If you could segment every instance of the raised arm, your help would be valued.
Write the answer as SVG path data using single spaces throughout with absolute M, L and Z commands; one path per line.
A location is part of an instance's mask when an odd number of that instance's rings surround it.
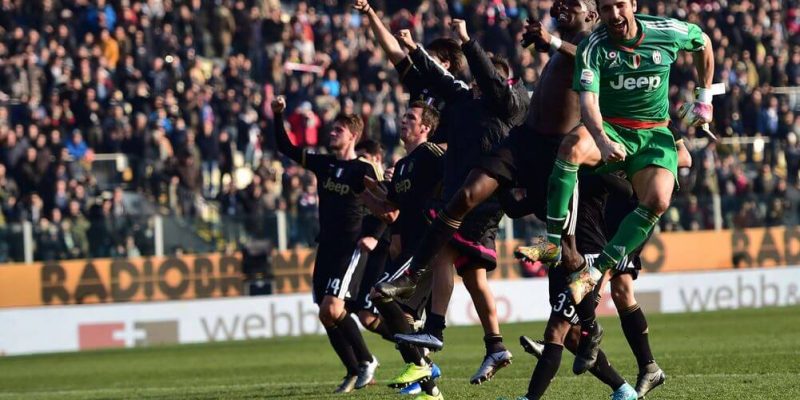
M 519 99 L 514 95 L 512 86 L 507 79 L 500 75 L 490 58 L 476 41 L 471 39 L 467 32 L 465 20 L 454 19 L 452 23 L 452 28 L 456 33 L 462 42 L 462 48 L 473 76 L 481 91 L 482 96 L 492 100 L 487 103 L 500 115 L 507 115 L 513 110 L 518 108 Z
M 707 89 L 711 87 L 713 82 L 714 68 L 714 56 L 710 38 L 703 32 L 703 37 L 705 44 L 700 51 L 700 58 L 695 55 L 694 62 L 698 77 L 698 82 L 696 86 Z
M 577 45 L 563 40 L 550 34 L 540 21 L 534 20 L 528 18 L 523 36 L 522 45 L 532 51 L 537 51 L 546 52 L 551 49 L 555 50 L 564 55 L 574 58 L 577 51 Z
M 283 112 L 287 106 L 283 96 L 277 96 L 272 103 L 272 108 L 274 115 L 276 144 L 278 151 L 305 167 L 305 152 L 303 148 L 294 145 L 291 141 L 285 129 L 284 125 Z
M 440 64 L 433 59 L 423 48 L 413 41 L 409 30 L 403 29 L 396 36 L 397 40 L 402 46 L 409 50 L 409 54 L 414 65 L 425 79 L 432 91 L 446 101 L 452 101 L 463 96 L 471 96 L 471 92 L 469 86 L 464 82 L 456 78 Z
M 398 42 L 382 22 L 379 16 L 371 6 L 367 0 L 356 0 L 354 4 L 354 8 L 363 14 L 367 16 L 372 31 L 381 47 L 384 51 L 391 62 L 396 65 L 407 56 Z

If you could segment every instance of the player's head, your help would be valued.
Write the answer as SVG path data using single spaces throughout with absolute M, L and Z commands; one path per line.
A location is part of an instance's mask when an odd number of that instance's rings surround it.
M 465 58 L 460 45 L 453 38 L 439 38 L 434 40 L 426 46 L 427 52 L 438 62 L 453 75 L 461 73 L 465 66 Z
M 353 148 L 360 138 L 363 130 L 363 122 L 359 116 L 354 114 L 347 114 L 341 113 L 335 117 L 333 124 L 333 128 L 330 134 L 330 142 L 329 147 L 335 151 L 349 148 Z
M 631 39 L 635 37 L 637 29 L 634 14 L 637 9 L 637 0 L 597 0 L 597 6 L 601 21 L 606 25 L 609 35 L 613 38 L 619 40 Z
M 355 149 L 357 155 L 370 161 L 378 164 L 382 164 L 384 150 L 382 145 L 378 142 L 374 140 L 370 139 L 365 139 L 356 144 Z
M 557 0 L 550 9 L 550 16 L 556 19 L 558 29 L 564 31 L 578 31 L 591 30 L 598 20 L 597 4 L 597 0 Z
M 414 101 L 408 108 L 401 120 L 400 137 L 404 143 L 424 142 L 435 130 L 439 122 L 439 114 L 437 110 L 425 102 L 421 101 Z

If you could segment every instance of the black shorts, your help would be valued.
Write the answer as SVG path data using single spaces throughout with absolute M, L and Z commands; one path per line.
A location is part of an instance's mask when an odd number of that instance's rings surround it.
M 554 267 L 549 270 L 548 276 L 549 292 L 549 299 L 551 306 L 551 315 L 555 315 L 573 325 L 578 325 L 580 320 L 572 300 L 571 296 L 568 291 L 567 283 L 568 274 L 565 268 Z
M 360 283 L 363 277 L 367 258 L 361 251 L 356 241 L 323 241 L 318 245 L 314 269 L 312 276 L 313 290 L 313 299 L 316 304 L 320 304 L 324 296 L 335 296 L 347 302 L 353 301 L 359 292 Z
M 360 285 L 358 294 L 353 301 L 351 311 L 356 312 L 363 310 L 370 311 L 377 314 L 377 311 L 369 298 L 371 289 L 376 284 L 385 280 L 387 274 L 386 265 L 389 260 L 389 243 L 380 239 L 375 249 L 366 254 L 367 259 Z
M 494 270 L 497 265 L 497 256 L 495 242 L 499 229 L 499 223 L 504 215 L 498 204 L 490 205 L 483 204 L 483 207 L 479 207 L 471 211 L 463 220 L 460 227 L 449 242 L 452 247 L 458 251 L 459 255 L 454 262 L 454 266 L 458 274 L 462 275 L 465 270 L 471 268 L 484 268 L 488 272 Z M 429 216 L 432 220 L 436 218 L 437 212 L 429 209 Z
M 499 182 L 502 188 L 523 188 L 527 190 L 526 201 L 530 201 L 533 214 L 542 221 L 546 220 L 547 187 L 549 178 L 557 156 L 558 149 L 563 138 L 563 135 L 541 135 L 522 125 L 512 129 L 507 137 L 488 155 L 484 156 L 480 162 L 479 167 Z

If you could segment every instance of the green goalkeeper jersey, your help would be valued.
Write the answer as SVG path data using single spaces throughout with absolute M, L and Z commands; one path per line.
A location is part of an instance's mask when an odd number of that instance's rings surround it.
M 668 99 L 670 66 L 676 59 L 679 50 L 700 51 L 705 44 L 702 30 L 696 25 L 673 19 L 636 14 L 635 19 L 639 29 L 638 37 L 626 42 L 617 42 L 610 38 L 605 25 L 601 25 L 589 36 L 582 41 L 577 50 L 575 74 L 573 80 L 573 90 L 598 93 L 601 113 L 604 119 L 613 122 L 630 121 L 633 126 L 638 122 L 663 122 L 669 120 L 669 103 Z

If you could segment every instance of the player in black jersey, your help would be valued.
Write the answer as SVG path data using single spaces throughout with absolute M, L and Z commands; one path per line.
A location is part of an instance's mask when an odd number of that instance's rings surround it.
M 482 152 L 486 152 L 506 134 L 515 113 L 525 115 L 517 109 L 527 106 L 527 94 L 521 84 L 508 78 L 510 71 L 507 62 L 498 58 L 491 60 L 473 40 L 460 46 L 453 39 L 436 39 L 425 49 L 416 45 L 407 30 L 400 31 L 396 38 L 385 28 L 366 0 L 357 0 L 354 7 L 367 15 L 376 38 L 400 74 L 401 80 L 411 91 L 412 99 L 423 98 L 439 106 L 442 111 L 441 125 L 433 141 L 445 140 L 450 151 L 446 159 L 445 198 L 458 187 L 471 166 Z M 425 329 L 438 338 L 444 328 L 444 318 L 453 287 L 451 265 L 455 264 L 472 298 L 484 329 L 487 356 L 470 381 L 476 384 L 489 379 L 496 371 L 509 363 L 512 357 L 502 342 L 494 301 L 485 274 L 496 266 L 494 239 L 502 212 L 497 204 L 488 204 L 473 214 L 450 244 L 434 262 L 434 294 Z M 480 91 L 471 91 L 468 84 L 455 78 L 461 71 L 465 49 L 470 52 L 472 71 L 484 95 L 477 99 L 472 98 Z M 403 47 L 410 51 L 407 56 Z
M 429 141 L 436 143 L 442 143 L 447 140 L 444 136 L 450 116 L 450 109 L 445 103 L 443 99 L 431 90 L 428 79 L 411 60 L 397 40 L 382 22 L 376 11 L 372 8 L 367 0 L 356 0 L 353 7 L 367 17 L 376 40 L 386 54 L 389 61 L 393 64 L 404 87 L 409 91 L 410 97 L 409 104 L 419 100 L 424 101 L 439 111 L 440 115 L 438 128 L 431 135 Z M 460 46 L 453 38 L 438 38 L 427 44 L 426 49 L 429 55 L 451 74 L 458 75 L 462 73 L 465 68 L 464 56 Z
M 401 31 L 397 39 L 407 48 L 415 66 L 429 82 L 427 87 L 444 99 L 448 108 L 452 108 L 451 117 L 446 133 L 448 147 L 443 188 L 443 199 L 449 199 L 457 190 L 481 156 L 487 153 L 507 135 L 509 129 L 523 121 L 527 110 L 528 94 L 522 84 L 513 78 L 506 61 L 497 57 L 489 57 L 467 33 L 464 20 L 454 20 L 452 27 L 462 42 L 462 47 L 476 84 L 473 89 L 447 72 L 411 39 L 410 32 Z M 492 378 L 496 371 L 510 363 L 511 355 L 502 341 L 493 297 L 485 275 L 497 266 L 494 242 L 502 212 L 498 201 L 493 199 L 472 212 L 463 223 L 450 225 L 454 232 L 435 252 L 420 254 L 419 249 L 428 248 L 423 239 L 409 266 L 410 273 L 397 278 L 402 279 L 411 276 L 417 280 L 434 259 L 455 262 L 457 271 L 464 279 L 465 286 L 470 293 L 483 326 L 486 355 L 480 367 L 470 380 L 475 385 Z M 452 290 L 442 291 L 435 289 L 433 297 L 434 304 L 424 329 L 424 341 L 415 335 L 397 335 L 398 340 L 409 341 L 435 349 L 443 347 L 444 313 L 436 308 L 437 299 L 444 298 L 448 302 Z M 393 289 L 397 280 L 379 285 L 378 289 L 386 296 L 403 298 L 412 294 L 413 289 L 399 293 Z M 451 222 L 446 214 L 436 217 L 436 224 Z M 434 266 L 433 271 L 441 269 Z
M 374 215 L 369 214 L 364 217 L 359 245 L 366 256 L 364 261 L 363 274 L 360 278 L 359 291 L 354 300 L 349 306 L 350 311 L 356 313 L 362 325 L 368 330 L 379 335 L 386 340 L 394 343 L 393 334 L 387 325 L 383 323 L 373 303 L 369 297 L 370 290 L 374 284 L 381 280 L 385 272 L 385 266 L 389 259 L 389 252 L 391 237 L 391 231 L 384 222 Z M 370 139 L 364 139 L 354 147 L 358 158 L 382 168 L 384 150 L 380 143 Z
M 440 190 L 443 173 L 443 148 L 427 141 L 429 136 L 437 127 L 439 116 L 436 110 L 425 102 L 417 101 L 410 105 L 401 120 L 401 136 L 407 155 L 396 163 L 391 182 L 380 184 L 365 178 L 370 189 L 361 194 L 370 210 L 394 226 L 393 242 L 399 243 L 400 252 L 386 269 L 385 280 L 402 271 L 420 240 L 419 232 L 427 227 L 428 221 L 425 212 Z M 404 371 L 389 382 L 389 387 L 402 388 L 407 393 L 421 392 L 417 398 L 421 400 L 440 399 L 441 395 L 436 388 L 433 381 L 440 373 L 437 367 L 424 357 L 424 353 L 418 347 L 400 342 L 397 347 L 407 365 Z M 397 301 L 373 291 L 372 298 L 384 321 L 394 333 L 411 333 L 414 329 L 412 321 L 421 319 L 428 303 L 430 296 L 432 276 L 428 276 L 420 283 L 419 288 L 411 298 Z
M 347 374 L 335 392 L 347 392 L 364 387 L 374 381 L 374 373 L 378 363 L 367 347 L 355 321 L 351 317 L 344 303 L 350 300 L 358 293 L 358 277 L 361 273 L 363 251 L 359 245 L 364 209 L 358 194 L 364 190 L 364 176 L 381 180 L 380 171 L 373 164 L 356 158 L 354 147 L 364 129 L 360 116 L 340 114 L 334 120 L 329 146 L 333 154 L 328 155 L 314 154 L 292 144 L 285 130 L 283 119 L 285 99 L 280 95 L 272 104 L 275 115 L 276 143 L 279 151 L 316 175 L 319 197 L 319 210 L 320 232 L 317 239 L 318 244 L 312 280 L 314 302 L 319 305 L 319 317 L 337 354 L 347 369 Z

